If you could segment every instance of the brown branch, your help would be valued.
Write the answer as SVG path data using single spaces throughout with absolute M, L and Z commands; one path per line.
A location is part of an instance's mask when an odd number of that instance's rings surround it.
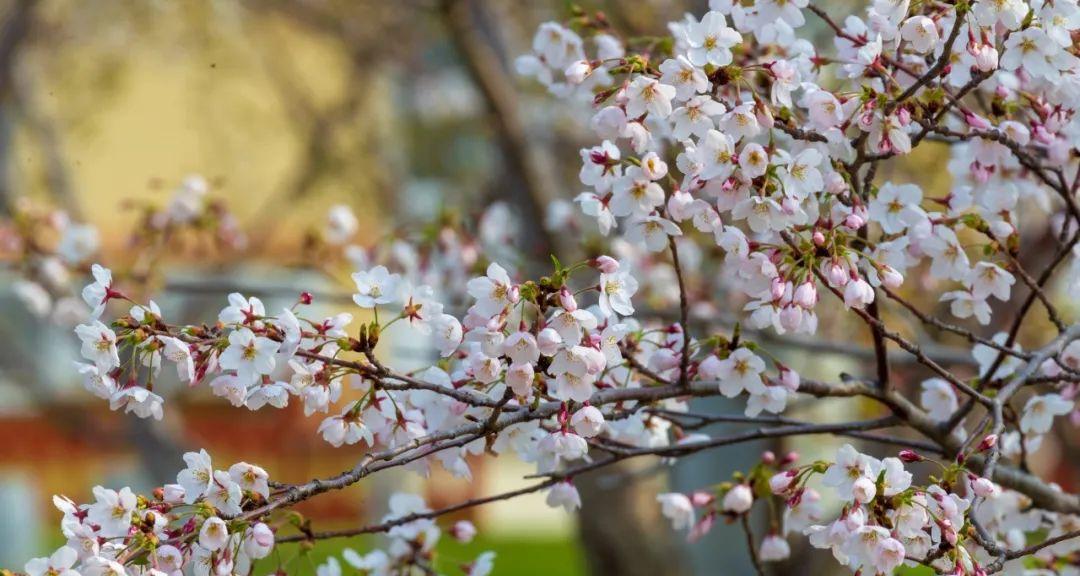
M 746 536 L 747 545 L 750 557 L 755 570 L 758 576 L 765 576 L 765 571 L 757 551 L 754 535 L 751 527 L 749 523 L 749 519 L 748 514 L 741 514 L 740 519 L 741 525 Z
M 431 519 L 463 510 L 498 501 L 505 500 L 542 490 L 556 484 L 559 480 L 552 479 L 523 488 L 490 496 L 467 500 L 444 508 L 424 513 L 413 513 L 377 524 L 362 527 L 287 536 L 275 539 L 277 543 L 299 542 L 337 538 L 350 537 L 359 535 L 385 532 L 395 527 L 410 523 L 418 520 Z
M 472 13 L 474 7 L 480 8 L 483 3 L 467 0 L 443 0 L 441 7 L 442 18 L 450 38 L 462 59 L 465 69 L 486 102 L 493 128 L 497 134 L 511 166 L 524 182 L 524 195 L 514 194 L 511 199 L 523 210 L 526 224 L 531 228 L 530 233 L 540 245 L 539 250 L 566 254 L 568 249 L 560 237 L 550 234 L 542 224 L 545 207 L 557 198 L 556 187 L 548 171 L 542 167 L 541 152 L 528 135 L 517 105 L 518 97 L 513 88 L 513 82 L 495 50 L 481 35 Z
M 687 386 L 688 378 L 690 353 L 689 346 L 690 342 L 688 318 L 689 311 L 688 296 L 683 273 L 680 264 L 677 246 L 673 236 L 669 236 L 669 247 L 679 287 L 679 321 L 682 332 L 682 348 L 681 352 L 679 384 L 683 386 Z

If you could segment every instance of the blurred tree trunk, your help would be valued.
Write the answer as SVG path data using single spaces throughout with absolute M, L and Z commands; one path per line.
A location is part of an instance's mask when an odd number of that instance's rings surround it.
M 507 190 L 508 199 L 522 212 L 526 238 L 532 244 L 526 247 L 532 254 L 554 252 L 567 259 L 573 257 L 566 242 L 546 230 L 543 223 L 547 205 L 557 198 L 557 189 L 551 170 L 546 167 L 542 151 L 529 136 L 522 120 L 512 77 L 484 32 L 483 3 L 479 0 L 444 0 L 442 7 L 443 20 L 469 75 L 483 97 L 509 167 L 520 179 L 520 185 Z M 618 574 L 622 576 L 657 576 L 681 574 L 678 551 L 672 547 L 669 530 L 659 530 L 667 524 L 659 516 L 655 501 L 655 492 L 635 477 L 641 463 L 626 463 L 600 473 L 586 475 L 575 480 L 582 497 L 583 506 L 578 516 L 584 550 L 591 573 L 599 575 Z
M 14 78 L 17 52 L 28 35 L 31 25 L 34 0 L 15 0 L 9 4 L 4 14 L 2 26 L 0 30 L 0 215 L 11 214 L 16 193 L 13 187 L 12 177 L 13 153 L 12 149 L 16 112 L 15 107 Z
M 578 526 L 589 573 L 596 575 L 643 576 L 675 576 L 687 573 L 684 563 L 685 555 L 673 538 L 669 522 L 660 515 L 660 509 L 656 501 L 656 494 L 665 491 L 665 472 L 655 469 L 659 462 L 652 458 L 625 461 L 595 472 L 576 477 L 573 481 L 581 496 L 582 506 L 578 515 Z M 603 453 L 593 457 L 604 458 Z
M 488 110 L 492 125 L 510 171 L 519 181 L 505 190 L 508 200 L 521 211 L 523 224 L 527 227 L 523 235 L 527 242 L 526 249 L 530 254 L 539 256 L 538 261 L 547 262 L 547 253 L 554 253 L 568 259 L 572 257 L 568 243 L 548 231 L 544 225 L 546 206 L 557 198 L 556 184 L 542 152 L 526 132 L 520 113 L 513 81 L 498 53 L 484 33 L 485 23 L 484 18 L 483 3 L 477 0 L 444 0 L 442 4 L 443 21 L 469 76 L 481 94 Z

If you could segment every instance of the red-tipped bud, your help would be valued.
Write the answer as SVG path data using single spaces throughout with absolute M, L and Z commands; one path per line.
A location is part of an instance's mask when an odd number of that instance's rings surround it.
M 798 470 L 790 469 L 776 474 L 770 478 L 769 482 L 771 493 L 778 495 L 788 492 L 792 487 L 798 474 Z
M 573 294 L 568 287 L 564 286 L 560 289 L 559 298 L 560 306 L 568 312 L 574 312 L 578 308 L 576 300 Z
M 978 446 L 977 451 L 982 452 L 988 450 L 992 448 L 997 444 L 998 438 L 997 434 L 990 434 L 983 438 Z
M 715 495 L 704 491 L 695 491 L 690 496 L 690 501 L 694 507 L 703 508 L 711 505 L 715 500 Z
M 303 305 L 310 305 L 313 300 L 313 296 L 310 292 L 304 291 L 299 296 L 298 302 Z
M 912 450 L 905 449 L 899 452 L 899 458 L 904 462 L 910 463 L 923 461 L 924 457 Z
M 589 262 L 595 268 L 606 274 L 613 274 L 619 270 L 619 262 L 610 256 L 602 255 Z

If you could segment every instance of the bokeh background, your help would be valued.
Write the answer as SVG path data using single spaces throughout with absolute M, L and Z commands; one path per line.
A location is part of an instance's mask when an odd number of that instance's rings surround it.
M 150 291 L 170 318 L 191 321 L 214 316 L 233 288 L 265 299 L 268 309 L 290 304 L 301 289 L 334 295 L 349 287 L 305 266 L 305 247 L 332 205 L 347 204 L 359 217 L 358 243 L 369 244 L 396 230 L 448 217 L 469 221 L 494 204 L 508 207 L 502 230 L 524 255 L 540 258 L 578 239 L 547 230 L 577 192 L 578 149 L 591 144 L 588 103 L 567 104 L 514 73 L 513 59 L 528 51 L 537 24 L 569 15 L 563 0 L 0 0 L 0 219 L 27 202 L 56 208 L 99 228 L 103 261 L 125 261 L 144 209 L 166 202 L 175 186 L 189 174 L 203 174 L 246 240 L 225 254 L 196 245 L 170 247 Z M 296 408 L 248 413 L 200 391 L 170 399 L 166 420 L 154 424 L 115 413 L 83 391 L 71 363 L 79 355 L 69 328 L 35 318 L 10 291 L 16 272 L 0 273 L 0 503 L 0 566 L 16 569 L 59 544 L 58 515 L 49 502 L 55 492 L 84 500 L 96 483 L 151 489 L 173 479 L 185 450 L 205 446 L 218 462 L 255 461 L 281 481 L 300 481 L 341 471 L 359 456 L 358 449 L 331 449 Z M 497 551 L 497 574 L 747 574 L 744 536 L 737 526 L 720 525 L 697 545 L 687 546 L 659 517 L 653 494 L 663 486 L 685 490 L 706 486 L 756 462 L 762 451 L 798 449 L 808 457 L 828 454 L 837 443 L 817 438 L 789 443 L 743 445 L 687 459 L 673 467 L 653 460 L 579 480 L 587 505 L 578 517 L 547 508 L 540 494 L 471 511 L 482 535 L 469 547 L 447 542 L 439 547 L 446 566 L 468 561 L 482 548 Z M 380 516 L 387 494 L 402 488 L 422 493 L 433 506 L 514 488 L 531 469 L 506 458 L 476 460 L 472 482 L 438 472 L 426 480 L 407 472 L 376 476 L 349 490 L 324 495 L 300 509 L 322 528 L 356 525 Z M 666 33 L 665 22 L 707 9 L 705 0 L 599 0 L 584 2 L 630 36 Z M 828 347 L 781 349 L 788 364 L 809 375 L 833 378 L 840 371 L 858 372 L 865 357 L 831 354 Z M 919 181 L 933 197 L 949 186 L 943 149 L 928 148 L 883 177 Z M 1034 462 L 1068 484 L 1070 441 L 1050 438 Z M 845 419 L 875 409 L 850 400 L 795 406 L 804 417 Z M 375 537 L 326 544 L 289 562 L 289 569 L 309 574 L 322 557 L 347 545 L 362 550 L 376 543 Z M 829 559 L 800 549 L 776 574 L 825 574 L 836 568 Z M 852 325 L 824 321 L 820 341 L 852 342 Z M 397 364 L 420 361 L 406 343 L 390 340 L 386 354 Z M 741 412 L 742 407 L 715 400 L 694 409 Z M 329 296 L 316 301 L 327 313 L 350 306 Z M 825 2 L 837 10 L 852 10 L 855 2 Z M 825 43 L 818 21 L 807 28 Z

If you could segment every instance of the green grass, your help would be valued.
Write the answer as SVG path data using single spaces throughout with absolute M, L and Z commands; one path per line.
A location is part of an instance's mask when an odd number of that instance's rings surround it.
M 900 566 L 895 572 L 895 576 L 933 576 L 934 572 L 932 569 L 926 566 L 914 566 L 916 567 Z
M 578 543 L 574 539 L 548 536 L 479 536 L 468 544 L 462 544 L 453 539 L 444 531 L 437 547 L 436 563 L 440 574 L 460 575 L 459 565 L 472 562 L 482 552 L 490 550 L 496 553 L 494 574 L 512 574 L 516 576 L 586 576 L 585 561 Z M 273 573 L 278 567 L 279 558 L 290 576 L 315 576 L 315 567 L 334 554 L 341 562 L 341 551 L 346 548 L 352 548 L 362 555 L 385 544 L 386 540 L 376 536 L 357 537 L 319 542 L 305 554 L 300 554 L 301 546 L 295 543 L 280 544 L 275 548 L 276 553 L 256 564 L 253 576 L 265 576 Z M 48 551 L 64 545 L 64 539 L 57 534 L 50 533 Z M 355 573 L 342 563 L 343 572 L 347 575 Z
M 495 573 L 519 576 L 547 576 L 554 574 L 569 576 L 585 576 L 584 559 L 578 546 L 573 540 L 547 537 L 478 537 L 469 544 L 458 543 L 444 533 L 437 548 L 436 562 L 439 572 L 445 574 L 462 574 L 457 566 L 471 562 L 481 553 L 489 550 L 495 552 Z M 299 544 L 283 544 L 278 547 L 282 562 L 287 562 L 286 569 L 290 575 L 314 576 L 314 567 L 323 562 L 332 554 L 340 559 L 341 550 L 350 547 L 362 554 L 377 548 L 383 541 L 375 537 L 362 537 L 321 542 L 305 554 L 299 553 Z M 278 560 L 272 555 L 257 565 L 254 575 L 259 576 L 272 573 L 277 567 Z

